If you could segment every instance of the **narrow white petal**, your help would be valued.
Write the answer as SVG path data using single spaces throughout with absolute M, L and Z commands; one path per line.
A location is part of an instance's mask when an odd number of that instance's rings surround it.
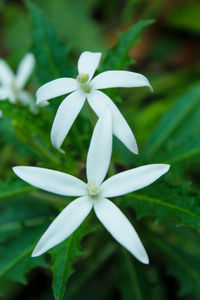
M 98 120 L 94 129 L 87 157 L 86 168 L 87 178 L 88 182 L 93 182 L 100 186 L 107 173 L 110 161 L 112 149 L 112 118 L 111 113 L 109 107 L 107 107 Z
M 143 166 L 123 172 L 120 173 L 109 178 L 103 183 L 101 187 L 103 195 L 106 197 L 113 197 L 129 193 L 143 188 L 151 184 L 164 174 L 169 170 L 170 166 L 166 164 L 153 164 L 151 165 L 147 165 Z
M 35 63 L 35 59 L 33 55 L 34 54 L 29 53 L 24 56 L 24 57 L 21 61 L 18 67 L 15 80 L 16 80 L 16 84 L 18 88 L 23 89 L 23 88 L 25 85 L 30 76 L 33 71 Z
M 86 194 L 86 185 L 84 182 L 77 178 L 68 174 L 62 172 L 44 168 L 36 167 L 22 166 L 18 166 L 13 168 L 13 170 L 17 176 L 31 185 L 44 190 L 50 192 L 61 195 L 68 196 L 82 196 Z
M 59 150 L 72 125 L 80 111 L 84 103 L 85 99 L 85 95 L 79 91 L 75 91 L 64 99 L 62 103 L 60 105 L 57 111 L 53 124 L 51 132 L 51 139 L 53 146 Z
M 99 64 L 101 57 L 101 53 L 97 52 L 93 52 L 85 51 L 80 56 L 78 62 L 78 70 L 79 74 L 81 73 L 88 74 L 89 76 L 89 81 L 92 78 Z
M 4 85 L 10 85 L 14 80 L 14 74 L 13 72 L 7 63 L 2 59 L 0 59 L 0 82 Z
M 60 78 L 51 81 L 45 84 L 38 89 L 36 93 L 37 99 L 37 104 L 39 105 L 43 102 L 50 99 L 67 94 L 76 90 L 79 88 L 78 83 L 75 79 L 71 78 Z
M 102 92 L 97 90 L 93 90 L 90 94 L 87 95 L 88 101 L 90 105 L 97 115 L 100 116 L 105 109 L 106 106 L 108 105 L 112 113 L 113 128 L 113 132 L 116 137 L 132 152 L 136 154 L 138 154 L 138 150 L 136 141 L 134 136 L 128 124 L 116 106 L 108 96 Z
M 7 89 L 3 87 L 0 87 L 0 100 L 4 100 L 8 98 L 9 93 Z
M 96 214 L 98 218 L 105 227 L 113 237 L 115 239 L 123 246 L 142 263 L 146 264 L 150 263 L 146 252 L 143 246 L 137 233 L 129 221 L 125 216 L 119 209 L 117 206 L 107 199 L 102 199 L 94 203 L 94 209 Z
M 93 205 L 91 201 L 85 196 L 77 199 L 70 203 L 56 218 L 43 235 L 36 246 L 31 256 L 34 257 L 41 255 L 50 249 L 63 241 L 69 237 L 80 225 L 87 216 L 91 210 Z
M 18 99 L 22 105 L 27 106 L 25 105 L 29 106 L 30 111 L 34 114 L 36 114 L 38 111 L 38 107 L 36 105 L 35 100 L 32 95 L 28 92 L 23 90 L 22 89 L 19 95 L 19 99 Z
M 94 78 L 91 83 L 92 87 L 95 89 L 113 88 L 116 87 L 125 87 L 129 88 L 133 87 L 137 87 L 148 86 L 152 91 L 152 88 L 147 78 L 143 75 L 138 73 L 127 71 L 106 71 L 102 73 L 101 73 Z

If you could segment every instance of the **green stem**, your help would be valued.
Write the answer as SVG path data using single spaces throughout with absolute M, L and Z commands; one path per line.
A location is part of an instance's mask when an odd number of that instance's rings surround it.
M 30 194 L 30 195 L 40 200 L 44 200 L 43 201 L 57 205 L 59 205 L 66 206 L 69 202 L 67 198 L 65 199 L 67 200 L 65 200 L 60 197 L 54 195 L 48 194 L 46 194 L 42 192 L 36 190 L 34 191 Z
M 85 153 L 85 146 L 81 138 L 81 135 L 76 125 L 77 124 L 73 124 L 72 131 L 74 141 L 76 145 L 76 148 L 79 149 L 79 152 L 84 153 Z
M 60 164 L 60 160 L 54 155 L 46 148 L 40 143 L 38 141 L 34 140 L 32 140 L 30 146 L 34 147 L 32 148 L 34 149 L 51 162 L 56 165 L 59 165 Z

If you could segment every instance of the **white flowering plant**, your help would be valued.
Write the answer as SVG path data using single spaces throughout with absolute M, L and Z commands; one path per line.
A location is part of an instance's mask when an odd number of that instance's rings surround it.
M 82 51 L 72 44 L 70 49 L 66 47 L 66 42 L 61 42 L 50 21 L 46 19 L 37 5 L 31 1 L 26 1 L 32 24 L 32 44 L 13 64 L 9 57 L 0 58 L 0 108 L 2 115 L 0 122 L 1 138 L 0 225 L 0 295 L 10 300 L 13 295 L 27 298 L 48 299 L 111 299 L 120 293 L 119 299 L 165 299 L 165 290 L 168 284 L 164 270 L 168 271 L 182 286 L 183 297 L 199 292 L 199 276 L 197 271 L 200 264 L 198 254 L 199 244 L 195 230 L 199 230 L 199 194 L 194 184 L 189 183 L 189 168 L 197 168 L 194 164 L 198 155 L 200 130 L 195 125 L 198 119 L 199 84 L 193 84 L 183 95 L 171 100 L 166 98 L 162 101 L 164 86 L 162 79 L 155 76 L 152 66 L 134 65 L 131 52 L 145 27 L 152 24 L 152 20 L 141 21 L 120 35 L 117 43 L 113 48 L 100 50 L 83 47 Z M 48 284 L 44 291 L 37 295 L 27 292 L 20 294 L 15 287 L 16 282 L 21 283 L 20 288 L 25 289 L 22 284 L 28 284 L 28 291 L 32 284 L 40 290 L 39 283 L 46 280 Z M 14 292 L 8 288 L 12 283 Z

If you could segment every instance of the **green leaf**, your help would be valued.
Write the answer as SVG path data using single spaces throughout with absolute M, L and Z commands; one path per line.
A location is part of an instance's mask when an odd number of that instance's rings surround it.
M 26 194 L 32 191 L 33 189 L 34 188 L 28 185 L 22 181 L 14 181 L 10 178 L 9 177 L 6 181 L 2 182 L 0 182 L 0 200 L 4 200 L 6 198 L 13 197 Z
M 76 49 L 79 53 L 88 49 L 91 51 L 102 51 L 105 47 L 102 34 L 101 33 L 101 28 L 99 28 L 97 20 L 92 16 L 98 5 L 97 1 L 85 0 L 84 1 L 80 0 L 71 1 L 61 0 L 57 1 L 53 0 L 49 0 L 47 1 L 37 1 L 42 10 L 51 17 L 51 22 L 54 26 L 59 36 L 62 37 L 63 41 L 67 41 L 73 49 Z
M 25 227 L 36 226 L 40 225 L 48 221 L 51 216 L 54 216 L 57 211 L 55 208 L 48 203 L 44 201 L 39 200 L 31 195 L 22 196 L 3 200 L 1 200 L 0 205 L 0 212 L 1 210 L 0 219 L 0 241 L 4 241 L 19 232 Z
M 82 224 L 80 228 L 68 238 L 68 239 L 51 250 L 49 251 L 52 255 L 52 261 L 50 267 L 52 269 L 53 275 L 53 279 L 52 286 L 54 294 L 55 299 L 58 300 L 62 300 L 64 296 L 65 291 L 68 279 L 74 271 L 73 264 L 75 257 L 79 256 L 83 253 L 80 248 L 80 243 L 83 237 L 88 234 L 89 231 L 87 227 L 83 224 Z
M 168 242 L 164 240 L 162 236 L 150 234 L 149 238 L 149 242 L 152 246 L 152 252 L 155 252 L 160 262 L 160 260 L 164 261 L 167 266 L 167 274 L 174 276 L 179 281 L 180 287 L 177 294 L 182 297 L 189 294 L 193 296 L 193 297 L 189 299 L 195 299 L 197 300 L 200 293 L 200 284 L 199 286 L 200 278 L 199 270 L 200 268 L 200 262 L 199 255 L 195 256 L 188 252 L 184 251 L 184 249 L 178 245 L 175 239 L 169 240 Z M 187 243 L 190 243 L 190 239 L 187 239 Z
M 138 262 L 124 249 L 123 249 L 121 254 L 119 258 L 119 285 L 118 285 L 122 295 L 122 299 L 130 300 L 134 299 L 137 300 L 141 300 L 166 299 L 165 289 L 160 277 L 156 270 L 148 267 Z
M 73 69 L 71 65 L 68 60 L 68 47 L 61 44 L 56 33 L 55 33 L 51 23 L 47 21 L 42 12 L 36 4 L 31 1 L 26 1 L 30 14 L 32 22 L 32 32 L 33 48 L 33 52 L 36 58 L 38 69 L 38 73 L 41 83 L 45 83 L 49 81 L 63 76 L 67 77 L 73 75 Z
M 31 253 L 33 249 L 44 230 L 44 227 L 37 227 L 33 228 L 24 228 L 22 232 L 16 238 L 11 240 L 3 245 L 1 245 L 0 266 L 1 266 L 0 271 L 0 287 L 2 288 L 6 281 L 17 281 L 25 284 L 26 282 L 25 274 L 32 268 L 38 266 L 44 266 L 46 265 L 44 261 L 43 257 L 35 258 L 31 258 Z
M 187 124 L 188 118 L 192 121 L 197 118 L 196 113 L 199 117 L 199 105 L 200 101 L 199 97 L 200 89 L 200 84 L 198 83 L 192 87 L 181 97 L 177 99 L 172 107 L 162 118 L 158 126 L 150 138 L 145 148 L 145 153 L 147 158 L 149 159 L 154 156 L 160 150 L 163 145 L 166 157 L 167 157 L 166 153 L 168 149 L 166 149 L 168 144 L 171 152 L 173 148 L 173 156 L 177 156 L 177 154 L 183 156 L 188 155 L 188 150 L 192 154 L 200 151 L 200 146 L 196 138 L 198 129 L 195 122 L 192 123 L 193 127 L 189 124 Z M 174 146 L 170 147 L 171 140 L 170 142 L 169 137 L 174 133 Z M 177 140 L 179 135 L 181 135 L 181 144 L 178 144 Z M 178 135 L 175 130 L 179 130 Z M 170 161 L 173 161 L 173 158 L 170 158 Z M 190 137 L 194 136 L 195 140 Z M 162 162 L 165 159 L 167 158 L 162 158 Z M 156 156 L 157 161 L 159 156 Z M 186 122 L 187 126 L 184 126 Z M 183 122 L 185 122 L 183 127 Z M 176 146 L 176 150 L 174 147 Z
M 139 34 L 140 36 L 142 30 L 147 26 L 151 25 L 154 21 L 152 20 L 144 20 L 135 25 L 125 32 L 119 35 L 119 40 L 116 46 L 115 47 L 110 49 L 106 58 L 102 65 L 101 70 L 102 71 L 111 69 L 113 70 L 122 69 L 126 69 L 129 65 L 133 63 L 129 56 L 129 52 L 133 45 L 137 43 L 139 40 Z
M 175 220 L 179 226 L 188 226 L 196 229 L 200 232 L 200 195 L 196 192 L 190 191 L 187 187 L 181 186 L 178 187 L 165 184 L 155 183 L 154 182 L 153 187 L 149 187 L 142 191 L 133 193 L 131 196 L 127 196 L 122 203 L 123 205 L 127 205 L 135 208 L 137 212 L 137 217 L 140 218 L 146 216 L 152 216 L 158 222 L 162 222 L 168 220 Z
M 129 253 L 124 250 L 120 262 L 120 268 L 121 280 L 119 284 L 120 289 L 122 293 L 122 299 L 131 300 L 131 299 L 140 300 L 148 299 L 151 300 L 152 298 L 149 292 L 148 285 L 145 276 L 140 276 L 142 275 L 140 269 L 136 267 L 136 264 L 134 264 L 129 254 Z

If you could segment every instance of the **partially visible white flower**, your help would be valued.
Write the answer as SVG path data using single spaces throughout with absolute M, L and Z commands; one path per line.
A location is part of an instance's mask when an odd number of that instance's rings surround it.
M 148 165 L 122 172 L 107 179 L 103 182 L 109 166 L 112 148 L 112 120 L 110 111 L 108 108 L 100 117 L 95 127 L 88 152 L 86 164 L 87 184 L 71 175 L 61 172 L 43 168 L 22 166 L 14 167 L 13 169 L 17 176 L 32 185 L 46 191 L 65 196 L 78 196 L 81 197 L 71 202 L 56 218 L 43 235 L 36 246 L 32 254 L 33 258 L 42 254 L 63 241 L 71 235 L 79 226 L 87 216 L 93 207 L 98 218 L 113 237 L 142 263 L 148 264 L 149 260 L 146 252 L 135 230 L 129 221 L 114 203 L 107 199 L 107 197 L 114 197 L 129 193 L 145 187 L 152 183 L 168 171 L 170 165 L 162 164 L 156 164 Z
M 100 89 L 119 87 L 135 87 L 148 86 L 152 91 L 152 88 L 147 78 L 141 74 L 128 71 L 106 71 L 98 75 L 92 79 L 93 76 L 99 64 L 101 56 L 101 53 L 96 53 L 85 51 L 81 55 L 78 61 L 78 75 L 76 79 L 70 78 L 60 78 L 49 82 L 39 88 L 36 94 L 37 96 L 37 104 L 39 105 L 43 102 L 56 97 L 69 93 L 72 93 L 66 97 L 59 107 L 55 117 L 51 132 L 51 139 L 53 146 L 59 150 L 67 134 L 80 111 L 86 99 L 96 114 L 100 116 L 107 105 L 110 107 L 112 113 L 113 125 L 113 133 L 130 151 L 136 154 L 138 153 L 137 143 L 136 143 L 135 138 L 128 124 L 116 106 L 108 96 L 99 90 Z
M 33 70 L 35 64 L 35 60 L 33 54 L 29 53 L 24 56 L 24 57 L 19 64 L 16 74 L 14 74 L 12 70 L 6 62 L 2 59 L 0 59 L 0 100 L 4 100 L 8 99 L 11 103 L 19 103 L 26 106 L 27 105 L 29 106 L 31 111 L 35 113 L 36 109 L 32 95 L 28 92 L 24 90 L 24 86 L 25 86 Z

